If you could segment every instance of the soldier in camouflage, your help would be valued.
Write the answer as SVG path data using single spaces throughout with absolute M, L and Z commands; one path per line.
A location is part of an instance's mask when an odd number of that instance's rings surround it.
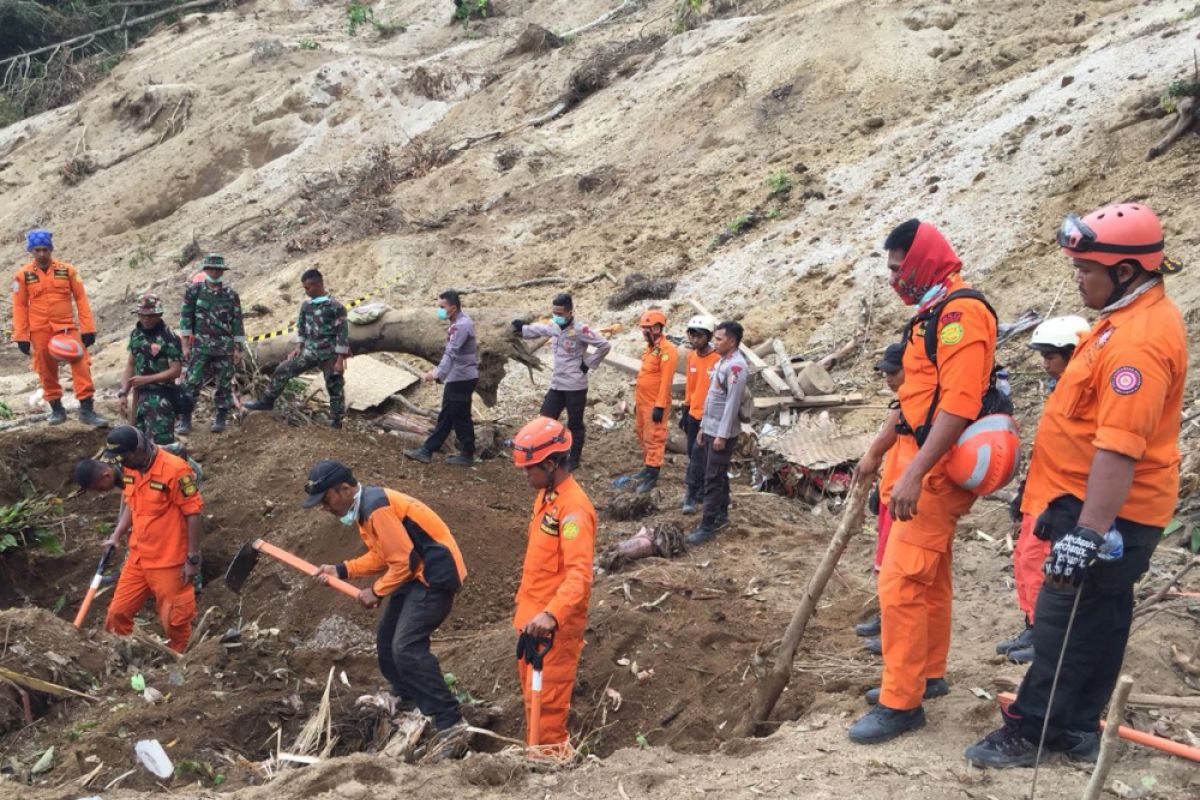
M 235 369 L 246 341 L 240 299 L 236 291 L 224 283 L 224 275 L 228 267 L 222 255 L 213 253 L 205 256 L 202 265 L 204 280 L 190 285 L 184 295 L 179 333 L 182 338 L 183 355 L 187 363 L 184 385 L 193 407 L 203 385 L 210 379 L 215 383 L 216 416 L 211 426 L 212 432 L 219 433 L 225 430 L 228 411 L 233 405 L 232 387 Z M 181 414 L 177 432 L 183 434 L 191 433 L 191 410 Z
M 246 403 L 244 407 L 249 411 L 268 410 L 272 408 L 289 380 L 307 371 L 321 368 L 330 402 L 331 428 L 341 429 L 345 411 L 344 376 L 345 361 L 349 351 L 348 323 L 345 307 L 326 293 L 322 275 L 318 270 L 310 269 L 301 276 L 302 285 L 308 298 L 302 305 L 297 323 L 296 346 L 285 361 L 277 367 L 265 392 L 261 398 Z
M 176 404 L 181 402 L 175 381 L 182 372 L 183 353 L 180 339 L 166 325 L 163 319 L 163 308 L 158 295 L 145 292 L 132 312 L 138 316 L 138 321 L 130 335 L 128 346 L 129 354 L 118 395 L 123 402 L 128 394 L 134 393 L 135 407 L 131 422 L 158 445 L 168 445 L 175 441 Z

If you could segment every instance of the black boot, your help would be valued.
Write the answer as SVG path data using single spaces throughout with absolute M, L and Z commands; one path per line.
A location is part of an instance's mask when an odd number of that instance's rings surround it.
M 895 738 L 909 731 L 921 728 L 925 723 L 925 717 L 922 705 L 910 710 L 898 710 L 879 704 L 853 724 L 848 731 L 849 739 L 858 744 L 879 744 Z
M 1018 648 L 1011 650 L 1006 654 L 1007 660 L 1015 664 L 1025 664 L 1030 663 L 1034 660 L 1035 652 L 1033 646 L 1022 648 Z
M 692 546 L 707 543 L 713 540 L 716 535 L 716 527 L 714 521 L 708 518 L 703 518 L 700 523 L 691 533 L 687 538 L 687 544 Z
M 690 489 L 685 490 L 685 495 L 682 504 L 682 513 L 690 515 L 696 513 L 697 509 L 697 503 Z
M 925 699 L 934 699 L 949 694 L 950 689 L 947 682 L 944 678 L 927 678 L 923 697 Z M 881 688 L 874 688 L 866 691 L 865 698 L 868 704 L 874 705 L 878 704 L 881 692 Z
M 80 407 L 79 416 L 81 421 L 85 424 L 95 427 L 107 427 L 109 424 L 107 420 L 97 414 L 94 408 L 94 398 L 80 399 Z
M 882 652 L 881 637 L 869 637 L 864 639 L 862 643 L 863 649 L 873 654 L 882 656 Z
M 422 446 L 421 448 L 406 449 L 401 452 L 406 457 L 417 461 L 424 464 L 431 464 L 432 457 L 432 453 Z
M 334 415 L 331 419 L 330 425 L 331 429 L 336 430 L 341 430 L 343 427 L 343 417 Z
M 191 430 L 191 412 L 180 415 L 176 425 L 176 433 L 182 435 L 190 434 Z
M 988 767 L 996 769 L 1032 766 L 1036 758 L 1037 746 L 1019 734 L 1018 726 L 1007 721 L 1004 726 L 990 733 L 977 743 L 967 748 L 964 754 L 969 763 L 978 767 Z
M 258 399 L 247 402 L 242 407 L 248 411 L 264 411 L 273 409 L 275 403 L 275 399 L 267 397 L 267 398 Z
M 463 454 L 458 454 L 445 459 L 445 463 L 448 465 L 467 466 L 473 466 L 475 463 L 475 459 L 473 455 Z
M 50 401 L 51 412 L 47 424 L 53 426 L 65 423 L 67 419 L 66 411 L 62 404 L 61 400 Z
M 995 648 L 997 654 L 1003 655 L 1017 649 L 1028 649 L 1033 647 L 1033 627 L 1027 620 L 1025 627 L 1018 635 L 1010 639 L 998 642 Z
M 635 489 L 636 493 L 641 494 L 647 493 L 653 490 L 656 486 L 660 468 L 656 467 L 646 467 L 645 471 L 645 475 Z
M 213 433 L 223 433 L 226 427 L 227 415 L 227 411 L 222 409 L 217 411 L 216 415 L 210 427 L 210 431 Z
M 869 619 L 854 626 L 854 630 L 855 634 L 861 637 L 878 637 L 881 633 L 881 618 L 880 614 L 876 614 Z
M 1071 761 L 1087 763 L 1094 763 L 1098 760 L 1100 745 L 1100 731 L 1088 731 L 1066 730 L 1054 742 L 1048 744 L 1049 749 L 1061 753 Z

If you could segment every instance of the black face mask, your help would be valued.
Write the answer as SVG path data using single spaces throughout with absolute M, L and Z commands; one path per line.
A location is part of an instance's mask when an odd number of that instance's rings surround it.
M 147 328 L 139 321 L 137 324 L 140 329 L 145 333 L 150 334 L 156 334 L 161 332 L 165 326 L 165 320 L 160 319 L 158 323 L 152 327 Z

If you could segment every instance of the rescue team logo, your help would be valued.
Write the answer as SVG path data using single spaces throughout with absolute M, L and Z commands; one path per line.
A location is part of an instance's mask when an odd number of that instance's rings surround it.
M 568 521 L 563 524 L 561 531 L 562 538 L 566 540 L 573 540 L 577 538 L 579 534 L 579 525 L 574 521 Z
M 1140 371 L 1131 366 L 1122 366 L 1115 370 L 1111 377 L 1111 384 L 1113 391 L 1120 395 L 1130 395 L 1138 391 L 1142 384 L 1142 377 Z
M 964 330 L 962 324 L 958 322 L 953 322 L 943 327 L 939 335 L 939 338 L 942 344 L 949 346 L 955 345 L 962 341 L 964 334 Z
M 184 475 L 179 480 L 180 490 L 184 497 L 190 497 L 195 495 L 199 491 L 192 476 L 190 475 Z
M 1099 349 L 1105 346 L 1115 332 L 1115 328 L 1108 328 L 1098 337 L 1095 344 L 1095 348 Z
M 953 311 L 945 313 L 940 319 L 940 323 L 944 325 L 961 321 L 962 313 L 958 311 Z

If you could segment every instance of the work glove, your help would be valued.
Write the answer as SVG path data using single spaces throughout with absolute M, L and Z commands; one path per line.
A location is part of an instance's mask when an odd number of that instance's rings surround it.
M 589 367 L 586 362 L 581 361 L 580 366 L 581 373 L 585 374 L 589 371 Z
M 652 411 L 652 419 L 653 423 L 657 424 L 662 422 L 664 417 L 664 408 L 660 407 L 654 407 Z
M 522 333 L 525 322 L 520 319 L 515 319 L 511 321 L 511 325 L 514 331 L 519 334 Z
M 1023 516 L 1021 509 L 1025 487 L 1025 481 L 1021 481 L 1018 488 L 1016 495 L 1009 505 L 1009 511 L 1011 520 L 1015 523 L 1021 523 Z
M 680 411 L 678 423 L 678 427 L 682 430 L 686 432 L 687 428 L 687 421 L 688 411 L 686 406 L 680 408 Z
M 868 497 L 868 507 L 871 514 L 879 516 L 881 509 L 881 497 L 878 483 L 875 483 L 872 487 L 871 491 Z
M 30 342 L 26 341 L 17 341 L 16 343 L 21 353 L 27 356 L 31 354 Z
M 1054 543 L 1044 567 L 1045 575 L 1052 580 L 1062 583 L 1068 583 L 1077 587 L 1082 583 L 1088 568 L 1095 561 L 1099 549 L 1104 541 L 1103 536 L 1096 531 L 1086 527 L 1077 525 L 1073 530 Z
M 96 339 L 96 333 L 83 333 L 81 337 L 83 345 L 87 348 L 91 348 L 94 344 Z

